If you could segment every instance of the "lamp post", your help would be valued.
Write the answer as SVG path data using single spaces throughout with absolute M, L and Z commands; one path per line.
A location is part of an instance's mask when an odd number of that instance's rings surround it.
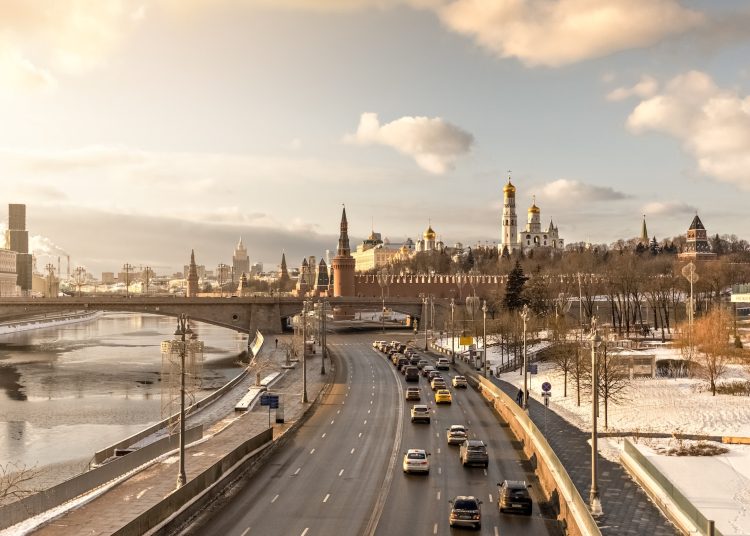
M 597 451 L 598 453 L 597 441 L 598 392 L 599 382 L 598 374 L 597 349 L 602 341 L 596 328 L 596 322 L 595 318 L 592 322 L 591 349 L 592 371 L 592 428 L 591 451 L 591 474 L 590 507 L 592 515 L 598 516 L 602 514 L 602 509 L 598 491 L 597 478 Z
M 694 313 L 695 309 L 694 304 L 693 287 L 694 283 L 699 279 L 694 262 L 690 262 L 682 268 L 681 273 L 690 283 L 690 301 L 688 313 L 689 329 L 689 344 L 691 353 L 692 355 L 693 341 L 693 329 Z
M 320 304 L 321 308 L 320 313 L 322 315 L 321 322 L 322 327 L 321 340 L 321 375 L 326 375 L 325 361 L 327 346 L 326 318 L 327 314 L 327 300 L 321 300 Z
M 303 301 L 302 322 L 302 340 L 303 344 L 302 355 L 302 364 L 303 392 L 303 396 L 302 400 L 304 404 L 308 402 L 306 374 L 307 335 L 306 325 L 307 319 L 307 300 Z
M 423 315 L 422 322 L 424 325 L 424 351 L 426 352 L 428 349 L 427 326 L 427 320 L 426 322 L 427 314 L 427 295 L 421 294 L 423 305 Z
M 484 373 L 485 379 L 487 376 L 487 354 L 486 331 L 486 319 L 487 309 L 486 300 L 483 300 L 483 304 L 481 309 L 483 313 L 483 349 Z
M 381 317 L 381 329 L 384 334 L 384 330 L 385 331 L 384 327 L 385 307 L 384 298 L 385 300 L 385 288 L 390 284 L 389 275 L 390 275 L 388 270 L 384 268 L 378 272 L 377 276 L 377 280 L 381 288 L 381 298 L 382 302 Z
M 520 314 L 523 321 L 523 398 L 523 404 L 522 406 L 524 410 L 528 411 L 528 374 L 527 351 L 526 331 L 528 318 L 530 313 L 528 305 L 524 305 Z
M 125 272 L 125 283 L 126 297 L 130 297 L 129 296 L 130 272 L 133 270 L 134 266 L 129 263 L 125 263 L 122 268 Z
M 226 278 L 229 267 L 226 263 L 220 263 L 218 266 L 218 280 L 220 291 L 220 297 L 224 298 L 223 297 L 223 285 L 226 281 Z
M 451 312 L 451 337 L 452 359 L 452 365 L 455 365 L 455 332 L 454 321 L 455 299 L 451 298 L 450 306 Z

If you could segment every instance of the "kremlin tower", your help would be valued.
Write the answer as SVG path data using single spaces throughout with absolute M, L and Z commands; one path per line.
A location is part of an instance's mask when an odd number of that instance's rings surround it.
M 199 287 L 199 280 L 195 261 L 194 250 L 191 250 L 191 257 L 189 266 L 189 270 L 187 276 L 187 288 L 186 297 L 196 297 L 198 293 Z
M 355 284 L 354 280 L 355 266 L 355 259 L 351 256 L 351 252 L 348 234 L 348 224 L 344 207 L 342 213 L 340 228 L 340 237 L 338 243 L 337 255 L 332 260 L 331 266 L 334 274 L 333 297 L 355 296 Z

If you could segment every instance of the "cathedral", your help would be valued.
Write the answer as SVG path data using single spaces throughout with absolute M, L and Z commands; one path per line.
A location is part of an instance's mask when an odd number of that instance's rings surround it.
M 526 252 L 538 248 L 547 248 L 551 250 L 562 250 L 565 242 L 559 236 L 558 229 L 551 220 L 549 226 L 543 230 L 541 226 L 541 213 L 534 200 L 527 211 L 527 222 L 524 228 L 519 230 L 517 220 L 515 203 L 516 189 L 509 176 L 507 183 L 503 189 L 504 202 L 503 207 L 501 241 L 498 247 L 502 255 L 506 248 L 508 253 L 520 250 Z

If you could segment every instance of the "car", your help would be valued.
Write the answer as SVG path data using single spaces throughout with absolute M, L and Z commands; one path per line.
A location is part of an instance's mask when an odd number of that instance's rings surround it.
M 415 357 L 410 357 L 409 360 L 411 365 L 417 367 L 418 367 L 419 359 Z
M 517 511 L 528 516 L 532 515 L 533 502 L 528 490 L 530 486 L 524 481 L 505 480 L 498 484 L 499 488 L 498 497 L 498 507 L 500 512 Z
M 433 379 L 437 377 L 442 378 L 442 374 L 439 371 L 435 370 L 431 370 L 427 375 L 427 377 L 428 381 L 432 381 Z
M 429 459 L 430 453 L 428 453 L 422 449 L 409 449 L 404 455 L 402 466 L 404 473 L 411 473 L 416 472 L 425 473 L 429 473 L 430 464 Z
M 373 348 L 377 348 L 379 349 L 381 344 L 385 344 L 385 341 L 374 341 L 372 344 Z
M 409 366 L 409 361 L 406 357 L 403 357 L 399 358 L 396 364 L 397 368 L 397 370 L 403 374 L 406 367 Z
M 468 437 L 468 431 L 465 426 L 461 425 L 451 425 L 447 430 L 446 434 L 448 443 L 450 445 L 459 445 L 465 441 Z
M 438 370 L 449 370 L 450 368 L 450 361 L 446 358 L 439 358 L 436 364 L 435 368 Z
M 436 404 L 452 404 L 452 399 L 450 391 L 447 389 L 438 389 L 435 393 L 435 400 Z
M 394 352 L 390 354 L 390 358 L 393 364 L 396 365 L 399 359 L 403 357 L 402 355 L 396 352 Z
M 411 409 L 411 423 L 421 422 L 425 422 L 429 424 L 431 419 L 430 416 L 430 411 L 427 405 L 413 405 Z
M 482 501 L 473 496 L 456 496 L 453 500 L 449 501 L 451 508 L 449 516 L 449 527 L 460 526 L 472 527 L 478 530 L 481 529 L 481 507 Z
M 467 388 L 468 386 L 468 382 L 466 378 L 466 377 L 459 375 L 458 376 L 454 376 L 451 381 L 453 387 L 456 388 Z
M 460 445 L 459 457 L 463 466 L 472 465 L 480 465 L 488 468 L 489 459 L 485 443 L 481 440 L 475 439 L 467 439 Z
M 423 376 L 428 378 L 429 380 L 429 376 L 430 372 L 435 371 L 434 367 L 429 365 L 425 366 L 423 366 L 422 370 L 422 374 Z
M 408 400 L 417 400 L 417 401 L 421 400 L 421 392 L 419 387 L 407 387 L 405 391 L 405 399 Z
M 417 365 L 417 367 L 421 370 L 423 370 L 425 366 L 428 366 L 428 361 L 424 359 L 419 359 Z
M 407 366 L 403 368 L 406 383 L 407 382 L 419 382 L 419 372 L 416 366 Z
M 447 385 L 444 379 L 440 378 L 434 378 L 430 384 L 433 391 L 436 391 L 442 389 L 444 390 L 447 389 Z

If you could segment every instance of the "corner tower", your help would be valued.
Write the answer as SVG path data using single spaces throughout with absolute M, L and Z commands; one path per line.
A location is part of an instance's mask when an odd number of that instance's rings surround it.
M 187 291 L 186 293 L 187 297 L 196 297 L 198 293 L 199 287 L 199 281 L 195 259 L 194 250 L 191 250 L 191 256 L 188 274 L 187 275 Z
M 503 195 L 504 199 L 502 221 L 502 230 L 501 241 L 499 247 L 500 252 L 506 247 L 509 253 L 519 248 L 518 238 L 517 219 L 515 207 L 515 198 L 516 190 L 509 175 L 508 181 L 503 190 Z
M 344 207 L 342 213 L 340 228 L 340 237 L 338 243 L 337 254 L 332 260 L 331 266 L 334 276 L 333 294 L 335 297 L 344 296 L 355 296 L 355 290 L 354 276 L 355 270 L 355 259 L 351 256 L 351 252 L 348 234 L 348 224 Z

